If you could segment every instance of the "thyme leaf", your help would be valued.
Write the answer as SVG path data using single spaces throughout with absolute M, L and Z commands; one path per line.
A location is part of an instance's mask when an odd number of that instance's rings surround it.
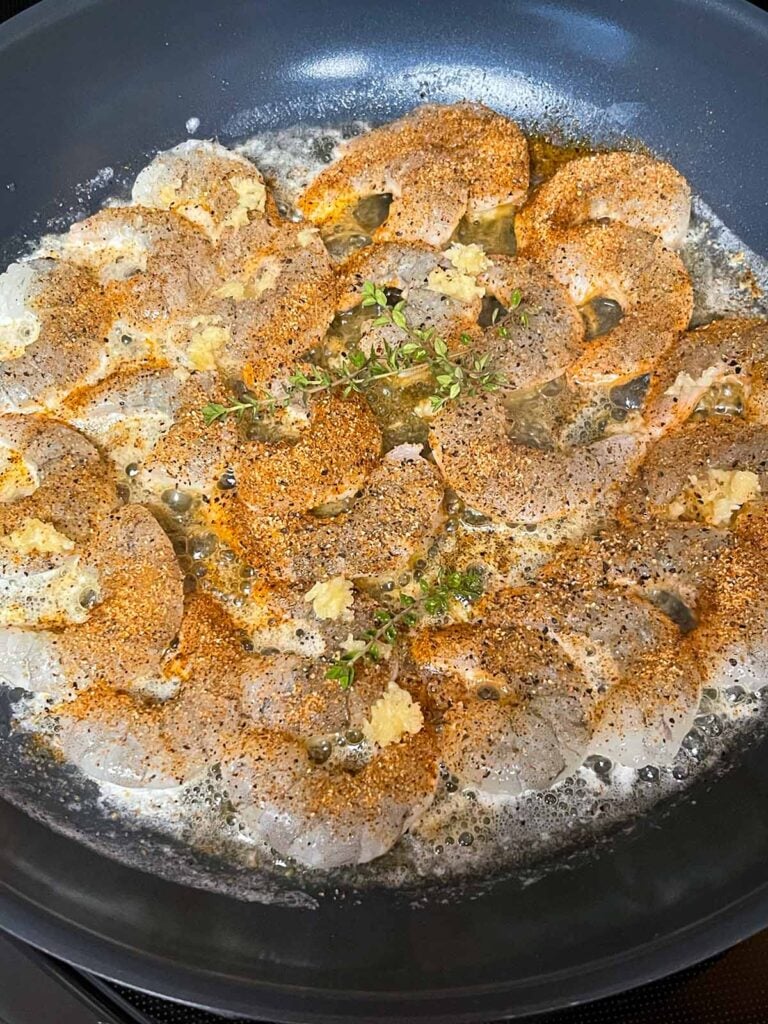
M 260 393 L 247 392 L 231 405 L 210 402 L 201 409 L 206 426 L 234 416 L 239 419 L 246 415 L 256 418 L 286 407 L 298 398 L 338 390 L 345 396 L 364 392 L 382 380 L 426 370 L 436 385 L 430 399 L 431 408 L 436 412 L 450 401 L 505 387 L 505 379 L 488 363 L 488 357 L 472 352 L 472 336 L 465 332 L 459 337 L 463 350 L 451 352 L 446 341 L 437 335 L 434 328 L 420 328 L 410 325 L 406 315 L 406 301 L 402 299 L 390 308 L 384 288 L 368 280 L 363 285 L 361 305 L 366 308 L 377 307 L 379 313 L 372 322 L 374 326 L 394 325 L 405 337 L 401 343 L 384 342 L 381 351 L 367 354 L 358 349 L 342 357 L 328 368 L 313 365 L 296 369 L 288 378 L 284 394 L 278 397 L 264 390 Z
M 342 689 L 348 689 L 354 684 L 358 664 L 365 659 L 375 662 L 380 658 L 380 644 L 393 644 L 402 633 L 415 626 L 422 617 L 443 615 L 447 613 L 452 602 L 456 600 L 468 605 L 477 601 L 483 594 L 483 576 L 478 568 L 470 568 L 464 571 L 442 570 L 432 583 L 422 579 L 419 584 L 421 593 L 414 597 L 403 592 L 399 594 L 399 606 L 397 610 L 383 607 L 376 610 L 374 614 L 375 627 L 356 638 L 355 650 L 338 651 L 326 672 L 326 678 L 338 682 Z

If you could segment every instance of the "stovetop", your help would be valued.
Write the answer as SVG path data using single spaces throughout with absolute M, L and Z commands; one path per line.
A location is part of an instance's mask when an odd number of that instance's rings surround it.
M 766 1024 L 768 1017 L 768 930 L 717 957 L 673 976 L 601 1002 L 535 1017 L 536 1024 Z M 225 1024 L 246 1024 L 245 1019 L 222 1016 L 135 991 L 95 977 L 57 961 L 0 933 L 0 1024 Z

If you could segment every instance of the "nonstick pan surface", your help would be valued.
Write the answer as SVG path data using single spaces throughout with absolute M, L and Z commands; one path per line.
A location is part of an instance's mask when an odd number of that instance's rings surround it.
M 532 125 L 560 124 L 611 143 L 629 135 L 671 159 L 720 217 L 755 251 L 768 253 L 764 174 L 768 161 L 768 17 L 745 2 L 591 0 L 581 3 L 488 0 L 484 4 L 401 0 L 372 4 L 341 0 L 46 0 L 0 29 L 0 236 L 6 260 L 23 251 L 24 240 L 86 212 L 124 185 L 154 151 L 183 140 L 188 118 L 200 118 L 199 136 L 233 142 L 263 127 L 390 118 L 424 100 L 479 99 Z M 660 807 L 635 827 L 529 884 L 505 877 L 484 890 L 435 892 L 420 902 L 384 890 L 316 897 L 312 908 L 247 902 L 171 880 L 175 876 L 210 885 L 183 863 L 184 851 L 83 813 L 93 794 L 66 771 L 52 788 L 43 770 L 30 767 L 9 739 L 0 739 L 4 801 L 0 801 L 0 925 L 65 959 L 139 988 L 243 1015 L 286 1021 L 479 1020 L 552 1008 L 631 987 L 710 955 L 768 924 L 768 744 L 754 742 L 723 777 L 704 779 L 676 807 Z M 86 844 L 29 816 L 20 808 L 33 806 L 56 826 L 68 820 Z

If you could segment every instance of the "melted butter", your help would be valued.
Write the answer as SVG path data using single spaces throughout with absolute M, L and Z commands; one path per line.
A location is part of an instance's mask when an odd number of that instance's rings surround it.
M 554 175 L 556 171 L 572 160 L 584 156 L 592 155 L 598 151 L 594 146 L 585 141 L 557 141 L 549 136 L 535 134 L 528 137 L 531 186 L 535 187 Z

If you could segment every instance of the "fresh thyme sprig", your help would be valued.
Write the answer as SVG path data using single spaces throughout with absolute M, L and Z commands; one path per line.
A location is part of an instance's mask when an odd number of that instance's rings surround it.
M 463 395 L 472 396 L 481 392 L 491 392 L 505 385 L 504 378 L 489 365 L 489 355 L 479 355 L 468 351 L 450 352 L 447 343 L 438 336 L 434 328 L 423 329 L 410 325 L 405 315 L 405 301 L 401 300 L 389 308 L 386 292 L 371 282 L 365 282 L 362 289 L 362 307 L 377 305 L 382 312 L 373 322 L 374 327 L 391 323 L 405 333 L 408 340 L 395 348 L 403 351 L 412 361 L 412 366 L 427 365 L 436 387 L 430 398 L 431 410 L 436 413 L 447 401 L 456 399 Z M 461 344 L 467 349 L 474 339 L 465 331 L 460 337 Z
M 299 396 L 309 396 L 338 389 L 344 395 L 362 393 L 384 379 L 403 376 L 423 370 L 433 378 L 435 389 L 429 400 L 435 413 L 448 401 L 498 389 L 505 384 L 504 378 L 489 365 L 489 356 L 471 352 L 472 337 L 464 332 L 460 339 L 463 348 L 458 352 L 449 351 L 447 343 L 437 335 L 434 328 L 422 329 L 409 324 L 405 314 L 406 301 L 402 299 L 390 308 L 385 290 L 371 282 L 365 282 L 362 289 L 362 307 L 377 306 L 380 311 L 372 326 L 391 324 L 405 334 L 405 340 L 397 345 L 385 341 L 380 352 L 372 351 L 369 355 L 358 349 L 337 360 L 329 369 L 317 366 L 296 370 L 289 378 L 283 395 L 246 393 L 230 405 L 212 402 L 203 407 L 202 412 L 206 425 L 232 417 L 240 419 L 247 415 L 257 417 L 270 414 L 290 404 Z
M 374 615 L 376 625 L 358 637 L 354 649 L 338 652 L 326 673 L 326 679 L 338 681 L 342 689 L 349 689 L 354 683 L 358 663 L 365 659 L 375 662 L 381 659 L 382 645 L 394 643 L 402 631 L 412 628 L 424 615 L 444 615 L 449 609 L 451 602 L 457 601 L 470 605 L 483 595 L 483 577 L 478 569 L 470 568 L 462 572 L 442 570 L 434 582 L 419 581 L 420 594 L 416 597 L 400 592 L 399 597 L 400 608 L 396 611 L 385 608 L 377 609 Z

